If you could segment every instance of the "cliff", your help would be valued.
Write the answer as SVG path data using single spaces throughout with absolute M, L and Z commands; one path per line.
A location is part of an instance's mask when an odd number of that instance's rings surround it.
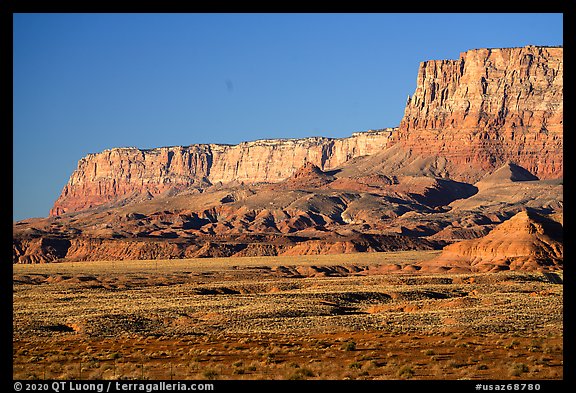
M 241 143 L 237 145 L 220 145 L 212 144 L 170 147 L 145 150 L 134 148 L 117 148 L 94 154 L 90 154 L 80 160 L 77 167 L 50 212 L 51 216 L 77 211 L 125 198 L 147 198 L 173 189 L 198 188 L 217 183 L 242 182 L 254 183 L 263 182 L 278 182 L 291 176 L 305 163 L 311 163 L 324 170 L 334 168 L 353 158 L 372 154 L 386 148 L 395 129 L 386 129 L 381 131 L 358 132 L 348 138 L 336 139 L 317 137 L 298 139 L 262 140 Z
M 447 175 L 457 180 L 473 182 L 509 160 L 541 178 L 560 178 L 563 174 L 562 154 L 563 138 L 563 48 L 527 46 L 520 48 L 486 49 L 471 50 L 461 54 L 459 60 L 442 60 L 421 62 L 419 70 L 416 89 L 413 95 L 408 97 L 404 115 L 396 139 L 415 156 L 440 156 L 447 159 Z
M 471 50 L 461 54 L 459 60 L 437 60 L 422 62 L 419 68 L 416 91 L 407 100 L 404 116 L 398 129 L 354 133 L 350 138 L 334 139 L 318 137 L 299 139 L 262 140 L 230 145 L 207 144 L 142 150 L 134 148 L 120 148 L 89 155 L 82 159 L 49 214 L 54 216 L 125 199 L 134 200 L 144 199 L 170 191 L 205 187 L 211 184 L 277 182 L 287 179 L 306 163 L 314 164 L 322 171 L 333 169 L 357 157 L 370 156 L 369 160 L 355 163 L 355 171 L 388 176 L 397 175 L 441 177 L 468 183 L 474 183 L 507 163 L 519 166 L 541 179 L 562 178 L 563 172 L 563 48 L 527 46 L 520 48 L 486 49 Z

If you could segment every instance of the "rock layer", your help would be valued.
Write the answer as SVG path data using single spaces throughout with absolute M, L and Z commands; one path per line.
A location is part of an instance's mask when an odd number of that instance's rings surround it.
M 527 46 L 520 48 L 486 49 L 472 50 L 462 53 L 458 60 L 440 60 L 422 62 L 419 68 L 416 91 L 408 100 L 396 139 L 413 154 L 411 158 L 437 156 L 447 159 L 445 174 L 456 180 L 475 182 L 484 174 L 509 161 L 522 167 L 542 179 L 563 177 L 562 151 L 563 137 L 563 48 Z
M 94 154 L 90 154 L 80 160 L 76 169 L 50 212 L 51 216 L 85 209 L 123 198 L 153 196 L 172 190 L 180 190 L 192 187 L 203 187 L 210 184 L 236 182 L 277 182 L 288 178 L 306 163 L 311 163 L 324 170 L 334 168 L 353 158 L 372 154 L 385 148 L 390 141 L 393 129 L 353 133 L 352 137 L 342 139 L 314 138 L 244 142 L 238 145 L 218 145 L 214 144 L 168 147 L 145 150 L 134 148 L 117 148 Z
M 324 170 L 333 169 L 357 157 L 375 155 L 378 165 L 389 174 L 420 174 L 445 177 L 455 180 L 473 183 L 507 162 L 520 166 L 541 179 L 563 177 L 562 148 L 563 144 L 563 48 L 527 46 L 522 48 L 480 49 L 463 52 L 458 60 L 435 60 L 421 63 L 415 92 L 407 101 L 404 115 L 399 128 L 357 133 L 344 139 L 312 138 L 244 142 L 237 145 L 197 145 L 142 150 L 134 148 L 120 148 L 89 155 L 82 159 L 50 212 L 52 216 L 81 210 L 124 198 L 146 198 L 169 191 L 203 187 L 208 184 L 239 182 L 277 182 L 288 178 L 307 162 Z
M 421 263 L 423 270 L 434 271 L 480 272 L 506 270 L 543 271 L 563 269 L 563 231 L 562 224 L 549 218 L 525 210 L 499 225 L 484 237 L 478 239 L 466 240 L 446 246 L 440 256 L 432 260 Z

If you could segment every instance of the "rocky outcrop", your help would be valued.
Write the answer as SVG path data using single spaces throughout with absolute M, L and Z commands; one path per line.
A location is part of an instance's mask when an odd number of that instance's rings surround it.
M 396 139 L 412 154 L 410 158 L 439 156 L 446 159 L 444 174 L 454 179 L 473 183 L 482 176 L 509 161 L 522 167 L 542 179 L 563 177 L 562 151 L 563 137 L 563 48 L 528 46 L 520 48 L 486 49 L 471 50 L 461 54 L 459 60 L 438 60 L 422 62 L 419 69 L 416 90 L 408 100 Z
M 316 165 L 309 162 L 299 169 L 291 176 L 285 180 L 269 186 L 268 188 L 272 190 L 293 190 L 316 189 L 324 187 L 335 180 L 334 176 L 332 176 L 323 171 Z
M 18 239 L 14 239 L 13 244 L 13 259 L 14 263 L 33 264 L 55 262 L 65 257 L 71 244 L 70 240 L 50 237 L 34 237 L 36 238 Z
M 211 184 L 237 182 L 278 182 L 291 176 L 306 163 L 311 163 L 324 170 L 334 168 L 353 158 L 372 154 L 386 148 L 395 129 L 354 133 L 350 138 L 334 139 L 317 137 L 313 138 L 277 140 L 262 140 L 242 143 L 238 145 L 193 145 L 185 147 L 167 147 L 145 150 L 134 148 L 117 148 L 94 154 L 90 154 L 80 160 L 76 169 L 50 212 L 51 216 L 77 211 L 122 199 L 146 198 L 174 190 L 204 187 Z
M 547 217 L 524 210 L 495 228 L 482 238 L 462 241 L 446 246 L 439 257 L 421 263 L 422 271 L 481 272 L 508 270 L 541 271 L 559 270 L 563 268 L 563 231 L 562 224 Z

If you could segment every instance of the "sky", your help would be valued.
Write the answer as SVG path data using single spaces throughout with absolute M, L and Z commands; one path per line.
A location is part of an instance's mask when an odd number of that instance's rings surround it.
M 384 14 L 81 14 L 13 14 L 13 220 L 46 216 L 83 155 L 116 147 L 150 148 L 201 143 L 220 143 L 231 144 L 260 139 L 320 136 L 339 138 L 350 136 L 353 132 L 397 126 L 401 120 L 407 96 L 414 93 L 419 62 L 436 59 L 456 59 L 468 49 L 563 44 L 563 14 L 512 13 L 502 14 Z

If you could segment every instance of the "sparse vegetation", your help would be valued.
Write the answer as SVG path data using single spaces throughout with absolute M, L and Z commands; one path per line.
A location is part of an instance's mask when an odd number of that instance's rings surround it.
M 275 259 L 267 266 L 261 265 L 263 258 L 234 259 L 234 270 L 229 261 L 165 261 L 151 264 L 144 261 L 126 262 L 109 271 L 105 262 L 24 266 L 14 266 L 15 277 L 34 277 L 14 281 L 14 379 L 119 379 L 268 379 L 351 378 L 400 379 L 433 378 L 446 379 L 473 378 L 476 374 L 488 379 L 525 378 L 562 378 L 562 286 L 529 278 L 533 273 L 504 272 L 474 275 L 477 303 L 456 302 L 470 289 L 468 284 L 451 276 L 448 282 L 442 274 L 383 275 L 300 278 L 279 278 L 273 274 L 287 259 Z M 360 255 L 334 256 L 339 265 L 347 259 L 358 264 Z M 445 320 L 449 317 L 458 322 L 457 330 L 446 330 Z M 534 299 L 529 293 L 545 290 L 548 295 Z M 386 305 L 370 313 L 363 312 L 372 304 Z M 69 326 L 74 328 L 53 331 L 45 326 Z M 267 291 L 272 287 L 291 288 L 287 292 Z M 89 277 L 93 286 L 89 287 L 78 277 Z M 315 263 L 309 257 L 300 266 Z M 374 255 L 365 263 L 376 263 Z M 300 264 L 300 256 L 289 261 Z
M 403 366 L 398 372 L 398 376 L 401 378 L 408 379 L 413 377 L 415 373 L 415 371 L 409 366 Z
M 217 379 L 218 375 L 218 373 L 214 370 L 208 369 L 210 370 L 205 370 L 202 374 L 204 378 L 209 380 L 213 380 Z
M 346 341 L 342 346 L 343 350 L 346 351 L 355 351 L 356 349 L 356 343 L 353 341 Z
M 512 340 L 512 341 L 504 347 L 507 349 L 512 349 L 516 347 L 520 344 L 518 340 Z
M 514 363 L 511 368 L 510 373 L 513 376 L 518 377 L 525 373 L 529 373 L 529 368 L 526 364 L 522 363 Z
M 298 368 L 294 373 L 290 375 L 287 379 L 292 380 L 300 380 L 315 377 L 315 373 L 309 369 L 304 367 L 302 368 Z
M 454 368 L 460 368 L 468 366 L 468 364 L 464 362 L 456 361 L 451 361 L 447 364 L 451 367 Z

